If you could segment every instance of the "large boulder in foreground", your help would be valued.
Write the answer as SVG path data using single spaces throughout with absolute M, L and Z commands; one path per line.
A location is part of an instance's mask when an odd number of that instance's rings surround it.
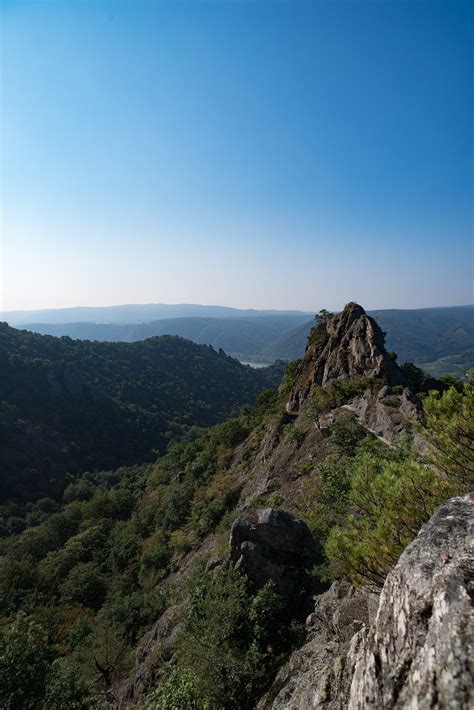
M 373 613 L 374 597 L 343 582 L 335 582 L 329 591 L 316 598 L 315 612 L 308 619 L 309 636 L 306 644 L 294 653 L 278 674 L 272 686 L 256 707 L 260 710 L 291 710 L 323 708 L 327 710 L 400 710 L 404 709 L 429 710 L 467 710 L 474 707 L 474 494 L 452 499 L 440 507 L 401 556 L 395 568 L 387 577 L 378 605 L 378 612 Z
M 244 512 L 232 525 L 230 540 L 230 557 L 236 568 L 244 574 L 259 588 L 272 579 L 275 583 L 278 591 L 285 596 L 291 597 L 303 593 L 308 583 L 308 572 L 320 559 L 320 548 L 304 522 L 279 509 L 266 508 Z
M 357 656 L 350 697 L 350 708 L 417 708 L 421 710 L 432 708 L 473 708 L 474 702 L 474 494 L 455 498 L 437 509 L 431 519 L 421 530 L 416 540 L 407 547 L 393 571 L 388 576 L 381 595 L 377 617 Z

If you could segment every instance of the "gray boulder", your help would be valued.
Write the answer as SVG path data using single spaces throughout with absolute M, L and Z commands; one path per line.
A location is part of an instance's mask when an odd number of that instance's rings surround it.
M 244 512 L 233 524 L 230 537 L 230 557 L 236 568 L 244 574 L 259 588 L 269 581 L 273 579 L 279 592 L 288 597 L 301 594 L 307 586 L 309 579 L 307 572 L 320 560 L 320 548 L 304 522 L 279 509 L 267 508 Z

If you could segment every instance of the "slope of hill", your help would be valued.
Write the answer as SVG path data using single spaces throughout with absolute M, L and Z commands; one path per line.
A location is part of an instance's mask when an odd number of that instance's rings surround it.
M 237 314 L 220 317 L 176 317 L 144 323 L 30 323 L 23 326 L 40 333 L 84 339 L 131 342 L 162 334 L 178 335 L 200 343 L 223 349 L 240 360 L 270 363 L 278 359 L 289 361 L 300 358 L 304 352 L 307 338 L 315 320 L 306 314 L 262 315 L 257 311 L 251 316 L 242 317 Z M 379 310 L 370 312 L 385 332 L 388 349 L 397 352 L 400 362 L 413 362 L 435 376 L 450 373 L 462 376 L 468 370 L 474 366 L 474 306 L 405 310 Z
M 33 334 L 0 324 L 0 424 L 2 439 L 0 462 L 2 468 L 1 499 L 13 495 L 30 499 L 61 491 L 65 474 L 151 460 L 173 439 L 192 426 L 208 426 L 227 416 L 242 404 L 251 403 L 262 388 L 278 384 L 279 378 L 278 368 L 256 371 L 213 349 L 176 337 L 157 337 L 137 343 L 97 343 Z
M 420 363 L 429 362 L 450 355 L 458 355 L 474 347 L 474 305 L 467 306 L 405 310 L 379 310 L 369 312 L 386 333 L 387 347 L 397 352 L 400 360 Z

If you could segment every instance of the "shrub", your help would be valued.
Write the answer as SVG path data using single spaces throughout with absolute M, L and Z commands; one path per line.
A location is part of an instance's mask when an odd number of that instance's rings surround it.
M 3 627 L 0 636 L 0 706 L 6 710 L 36 710 L 40 708 L 55 710 L 78 707 L 81 699 L 86 694 L 86 685 L 77 668 L 72 664 L 67 665 L 55 657 L 53 650 L 48 645 L 46 632 L 41 625 L 28 618 L 26 614 L 20 612 L 11 623 Z
M 104 601 L 106 593 L 105 584 L 105 580 L 99 565 L 95 562 L 91 562 L 79 563 L 73 567 L 66 578 L 60 585 L 60 590 L 62 602 L 68 604 L 78 604 L 98 610 Z
M 249 589 L 248 581 L 231 567 L 221 569 L 211 575 L 198 571 L 192 583 L 189 609 L 184 622 L 184 628 L 178 644 L 178 667 L 192 674 L 194 699 L 199 703 L 196 707 L 228 707 L 251 708 L 267 682 L 271 679 L 277 665 L 291 648 L 291 644 L 296 639 L 294 626 L 287 605 L 278 594 L 273 583 L 269 583 L 256 592 Z
M 296 380 L 297 372 L 302 360 L 296 360 L 291 362 L 287 365 L 280 390 L 281 399 L 286 399 L 288 396 Z
M 294 423 L 288 423 L 284 428 L 284 433 L 288 440 L 294 442 L 299 446 L 302 444 L 307 434 L 307 430 L 301 427 L 295 426 Z
M 416 535 L 420 527 L 427 522 L 438 505 L 458 492 L 454 482 L 435 470 L 413 461 L 389 461 L 379 459 L 370 454 L 363 454 L 352 474 L 348 496 L 350 513 L 344 522 L 332 528 L 325 546 L 327 555 L 335 571 L 344 573 L 356 584 L 367 584 L 376 589 L 380 589 L 388 572 L 392 569 L 405 547 Z
M 450 477 L 455 477 L 459 483 L 461 491 L 469 492 L 474 484 L 474 386 L 468 381 L 459 392 L 454 386 L 441 394 L 435 391 L 430 392 L 424 400 L 424 408 L 426 420 L 426 426 L 423 433 L 429 444 L 431 449 L 429 457 L 430 462 Z
M 177 667 L 172 667 L 166 674 L 159 687 L 149 696 L 146 710 L 210 710 L 211 706 L 208 702 L 200 698 L 199 678 L 190 670 Z
M 140 558 L 140 567 L 139 576 L 141 584 L 148 587 L 153 585 L 156 581 L 156 576 L 160 571 L 165 570 L 170 560 L 171 552 L 169 547 L 167 535 L 161 531 L 157 531 L 146 541 L 145 546 Z

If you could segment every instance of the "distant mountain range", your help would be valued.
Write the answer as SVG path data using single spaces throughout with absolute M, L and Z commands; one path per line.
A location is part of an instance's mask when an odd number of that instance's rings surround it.
M 242 310 L 218 306 L 150 304 L 101 308 L 86 308 L 8 313 L 2 315 L 19 327 L 40 333 L 85 340 L 133 342 L 160 335 L 177 335 L 200 344 L 212 345 L 216 350 L 221 349 L 242 361 L 267 364 L 279 359 L 290 361 L 302 357 L 308 336 L 314 321 L 312 314 L 302 312 Z M 411 361 L 434 375 L 453 373 L 461 376 L 474 366 L 474 305 L 439 308 L 375 310 L 370 312 L 386 333 L 387 348 L 398 353 L 399 362 Z M 141 323 L 132 319 L 144 318 L 149 314 L 176 313 L 175 317 L 161 317 Z M 105 318 L 120 320 L 128 318 L 130 322 L 105 322 Z M 91 320 L 84 321 L 78 319 L 86 313 Z M 50 315 L 50 322 L 39 322 Z M 61 321 L 75 316 L 75 321 Z
M 197 317 L 206 318 L 249 318 L 274 315 L 281 316 L 293 315 L 310 317 L 312 313 L 295 310 L 270 310 L 240 309 L 224 306 L 192 304 L 159 304 L 130 304 L 101 307 L 81 307 L 17 311 L 0 311 L 0 319 L 16 327 L 26 324 L 36 323 L 49 324 L 86 322 L 93 323 L 141 323 L 165 319 Z

